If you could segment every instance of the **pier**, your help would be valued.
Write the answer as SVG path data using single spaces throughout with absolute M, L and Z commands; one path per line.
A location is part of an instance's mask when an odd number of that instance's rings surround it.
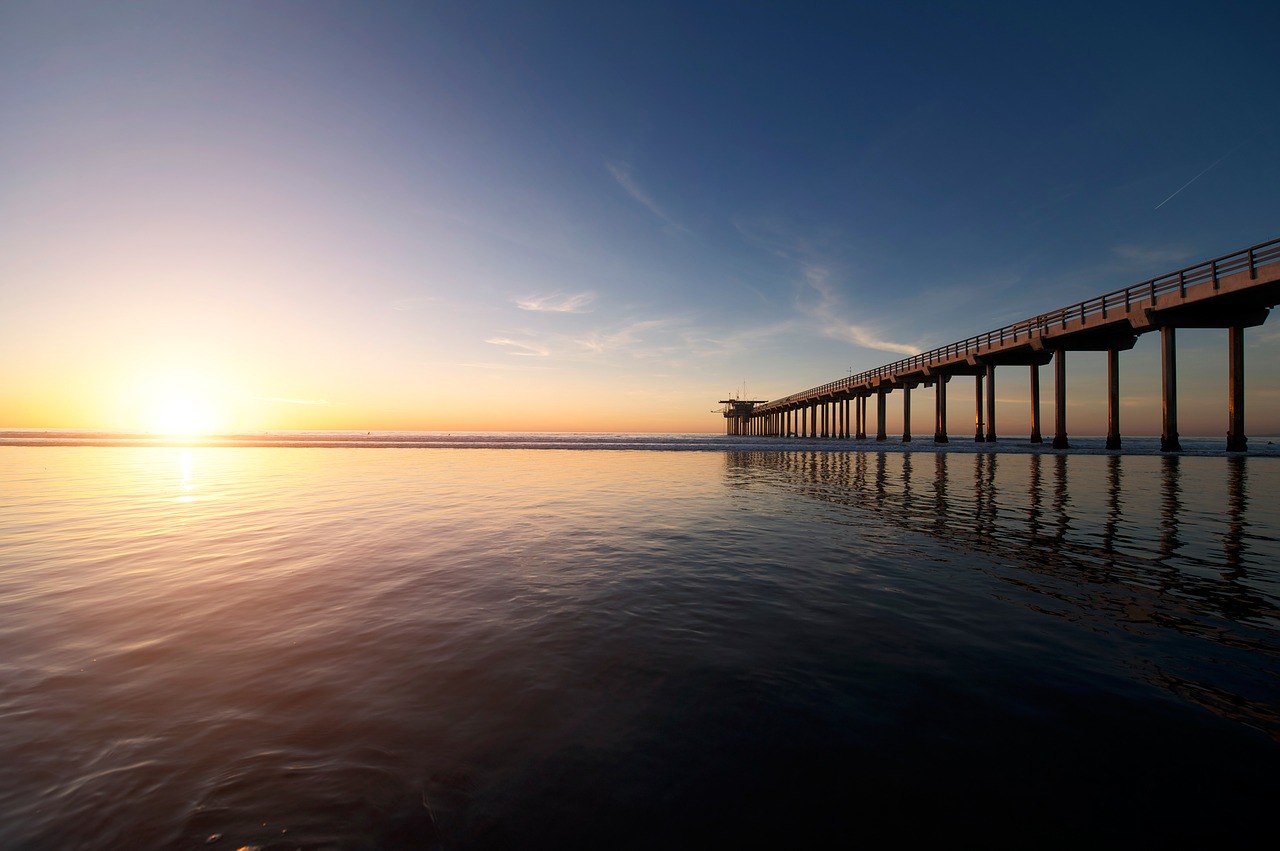
M 804 438 L 869 439 L 869 409 L 875 400 L 874 439 L 886 441 L 886 398 L 894 390 L 902 393 L 902 441 L 913 441 L 911 426 L 911 390 L 926 386 L 934 389 L 933 441 L 947 444 L 946 385 L 957 376 L 975 377 L 975 442 L 996 442 L 996 367 L 1022 366 L 1030 370 L 1031 443 L 1042 443 L 1040 412 L 1040 367 L 1053 363 L 1053 448 L 1069 448 L 1066 417 L 1067 352 L 1075 351 L 1107 351 L 1107 449 L 1121 449 L 1119 380 L 1120 354 L 1133 348 L 1140 334 L 1159 332 L 1161 341 L 1162 451 L 1180 451 L 1176 370 L 1176 331 L 1181 328 L 1225 329 L 1229 354 L 1227 384 L 1227 452 L 1248 451 L 1244 425 L 1244 329 L 1262 325 L 1280 298 L 1280 239 L 1276 239 L 904 359 L 775 400 L 722 400 L 727 434 Z

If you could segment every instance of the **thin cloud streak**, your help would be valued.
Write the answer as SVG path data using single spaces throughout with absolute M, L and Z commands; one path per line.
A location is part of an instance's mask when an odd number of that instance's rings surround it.
M 598 353 L 621 349 L 644 340 L 641 336 L 643 332 L 672 325 L 675 320 L 662 319 L 658 320 L 638 320 L 616 331 L 610 332 L 593 332 L 582 338 L 575 339 L 575 343 L 587 350 Z
M 894 342 L 882 339 L 872 330 L 862 326 L 837 322 L 831 322 L 823 328 L 823 333 L 827 336 L 845 341 L 864 348 L 896 353 L 912 356 L 920 353 L 920 348 L 912 345 Z
M 631 198 L 645 207 L 669 226 L 681 232 L 688 234 L 689 230 L 666 213 L 633 178 L 629 166 L 625 164 L 606 161 L 605 165 L 613 178 L 628 194 Z
M 804 268 L 805 280 L 808 286 L 818 297 L 816 304 L 802 305 L 801 309 L 818 321 L 820 332 L 825 336 L 850 343 L 865 348 L 908 355 L 918 354 L 921 350 L 918 346 L 884 339 L 878 332 L 864 325 L 848 322 L 835 315 L 841 306 L 839 296 L 829 282 L 829 270 L 824 267 L 806 264 Z
M 587 308 L 596 298 L 595 293 L 587 291 L 575 294 L 567 295 L 556 293 L 544 296 L 533 296 L 514 300 L 516 304 L 522 310 L 537 312 L 566 313 L 581 313 L 588 312 Z
M 546 357 L 550 355 L 550 351 L 546 348 L 535 343 L 528 343 L 506 338 L 489 338 L 484 342 L 494 345 L 512 349 L 508 354 L 524 357 Z
M 1159 204 L 1153 209 L 1158 210 L 1183 191 L 1218 165 L 1237 150 L 1233 149 L 1210 165 L 1194 177 Z

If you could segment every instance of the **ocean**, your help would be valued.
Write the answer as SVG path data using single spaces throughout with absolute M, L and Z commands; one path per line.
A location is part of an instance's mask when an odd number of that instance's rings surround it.
M 96 432 L 0 432 L 0 849 L 364 849 L 897 847 L 919 842 L 967 847 L 1232 847 L 1273 837 L 1280 790 L 1280 476 L 1273 446 L 1254 438 L 1249 456 L 1225 456 L 1221 441 L 1186 441 L 1187 453 L 1161 456 L 1153 440 L 1126 439 L 1127 454 L 1107 453 L 1087 437 L 1065 454 L 1010 438 L 997 444 L 890 444 L 691 435 L 271 434 L 184 443 Z

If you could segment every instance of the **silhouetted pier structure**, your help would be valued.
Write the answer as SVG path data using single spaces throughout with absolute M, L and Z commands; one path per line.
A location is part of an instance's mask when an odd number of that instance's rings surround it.
M 1227 452 L 1247 451 L 1244 429 L 1244 329 L 1262 324 L 1280 299 L 1280 238 L 866 371 L 773 401 L 723 400 L 727 434 L 811 438 L 868 439 L 868 402 L 876 400 L 875 440 L 886 440 L 886 396 L 894 390 L 902 391 L 903 441 L 911 441 L 911 389 L 922 386 L 935 388 L 934 442 L 947 443 L 946 386 L 954 376 L 975 375 L 975 442 L 996 441 L 995 375 L 997 366 L 1026 366 L 1030 368 L 1031 443 L 1041 443 L 1039 367 L 1054 363 L 1054 448 L 1068 448 L 1066 420 L 1066 353 L 1070 351 L 1106 351 L 1108 355 L 1108 449 L 1119 449 L 1119 354 L 1133 348 L 1140 334 L 1158 331 L 1161 336 L 1162 450 L 1179 451 L 1176 369 L 1176 330 L 1180 328 L 1219 328 L 1227 330 L 1229 356 Z

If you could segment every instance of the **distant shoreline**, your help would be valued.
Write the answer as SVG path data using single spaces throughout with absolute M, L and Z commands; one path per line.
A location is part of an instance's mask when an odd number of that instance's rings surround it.
M 1225 451 L 1225 436 L 1181 437 L 1183 452 L 1161 453 L 1158 436 L 1124 436 L 1122 450 L 1106 450 L 1104 436 L 1071 436 L 1069 449 L 1054 449 L 1049 442 L 1032 445 L 1025 436 L 1011 436 L 992 442 L 977 442 L 961 437 L 941 445 L 926 437 L 907 442 L 892 436 L 885 441 L 817 438 L 745 437 L 711 433 L 662 434 L 646 433 L 294 431 L 198 436 L 186 436 L 66 429 L 0 429 L 0 446 L 65 447 L 73 446 L 159 448 L 314 448 L 523 449 L 581 451 L 615 450 L 733 452 L 902 452 L 937 454 L 1134 455 L 1242 457 Z M 1249 440 L 1248 457 L 1280 457 L 1280 437 L 1259 435 Z

